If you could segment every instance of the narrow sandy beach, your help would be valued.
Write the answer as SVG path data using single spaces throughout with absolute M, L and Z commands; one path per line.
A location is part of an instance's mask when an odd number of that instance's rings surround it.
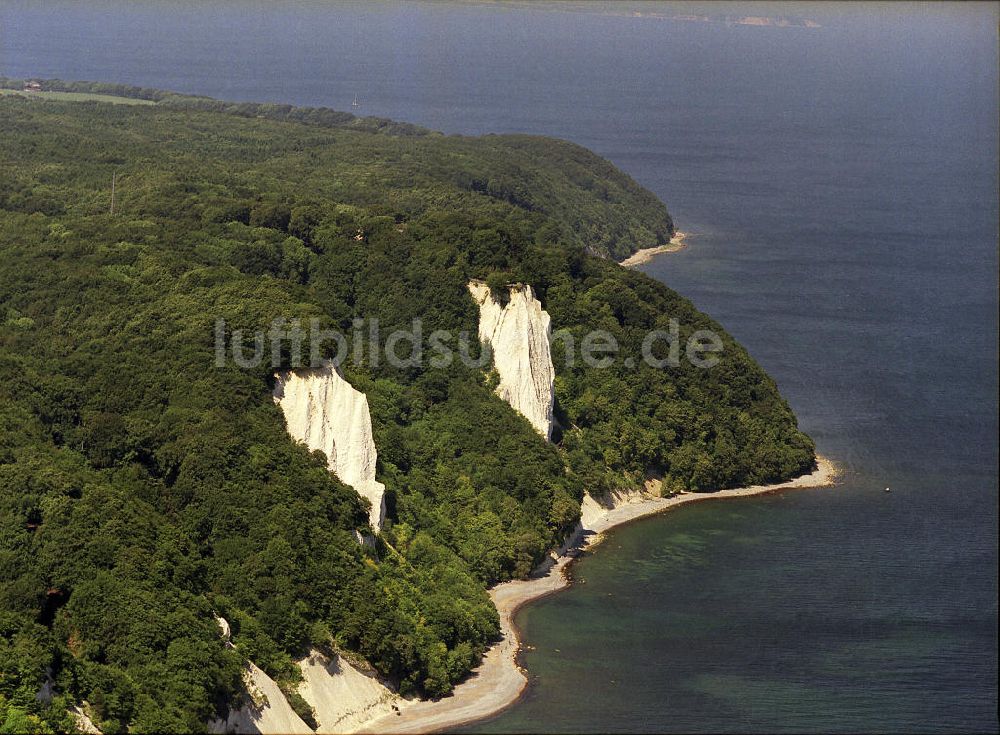
M 491 589 L 490 594 L 499 612 L 502 640 L 489 649 L 479 667 L 447 697 L 436 701 L 400 701 L 400 711 L 371 720 L 357 731 L 375 733 L 418 733 L 439 731 L 488 717 L 509 706 L 517 700 L 527 683 L 527 677 L 517 664 L 516 658 L 520 644 L 512 618 L 521 605 L 567 587 L 566 568 L 580 552 L 598 542 L 607 530 L 639 518 L 662 512 L 686 503 L 757 495 L 792 489 L 800 489 L 834 485 L 837 472 L 834 464 L 824 457 L 817 457 L 817 470 L 784 483 L 718 491 L 711 493 L 687 493 L 667 498 L 649 498 L 621 505 L 590 519 L 586 528 L 581 527 L 562 549 L 528 579 L 508 582 Z
M 620 265 L 627 267 L 634 267 L 648 262 L 654 258 L 658 254 L 676 252 L 686 247 L 685 239 L 687 236 L 685 232 L 676 231 L 670 241 L 664 245 L 639 250 L 626 259 L 620 262 Z

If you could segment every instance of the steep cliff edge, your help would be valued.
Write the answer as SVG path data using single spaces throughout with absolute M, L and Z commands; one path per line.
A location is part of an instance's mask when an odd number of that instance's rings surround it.
M 381 530 L 385 516 L 384 485 L 375 480 L 377 453 L 372 434 L 370 411 L 366 396 L 352 387 L 330 363 L 321 368 L 278 372 L 273 397 L 284 413 L 289 434 L 295 439 L 306 444 L 310 450 L 320 450 L 327 456 L 329 469 L 344 483 L 353 487 L 357 493 L 371 502 L 370 525 L 377 531 Z
M 530 285 L 511 287 L 509 301 L 505 306 L 498 303 L 485 283 L 472 280 L 467 287 L 480 309 L 479 339 L 492 347 L 494 364 L 500 377 L 497 393 L 516 410 L 526 417 L 539 434 L 549 439 L 551 435 L 553 416 L 555 374 L 550 351 L 550 317 L 542 308 Z
M 296 714 L 274 680 L 252 662 L 248 662 L 244 671 L 244 680 L 247 692 L 237 706 L 232 708 L 225 720 L 215 719 L 208 723 L 207 730 L 214 733 L 313 733 L 312 729 Z
M 314 710 L 318 726 L 317 732 L 327 733 L 338 732 L 351 732 L 372 719 L 390 714 L 397 708 L 398 695 L 373 676 L 365 674 L 341 656 L 329 657 L 315 650 L 311 650 L 306 658 L 297 662 L 304 676 L 298 691 Z
M 212 733 L 228 734 L 257 733 L 313 733 L 312 729 L 294 711 L 275 681 L 252 662 L 247 662 L 243 672 L 243 678 L 246 691 L 230 708 L 226 719 L 214 718 L 207 723 L 207 730 Z M 227 647 L 232 647 L 230 625 L 226 619 L 216 616 L 215 620 L 220 629 L 220 635 Z
M 641 506 L 664 497 L 662 489 L 662 482 L 657 479 L 648 479 L 643 486 L 626 490 L 619 490 L 607 492 L 596 499 L 590 492 L 585 492 L 581 505 L 581 511 L 579 531 L 583 533 L 594 532 L 611 513 L 629 505 Z

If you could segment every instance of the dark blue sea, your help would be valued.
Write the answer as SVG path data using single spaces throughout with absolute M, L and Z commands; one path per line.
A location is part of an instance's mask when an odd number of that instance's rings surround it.
M 642 267 L 719 320 L 771 373 L 821 451 L 845 470 L 838 488 L 695 505 L 620 529 L 575 567 L 576 586 L 521 611 L 531 683 L 524 700 L 474 731 L 968 732 L 997 730 L 998 279 L 998 76 L 996 4 L 524 4 L 236 2 L 5 2 L 0 5 L 0 75 L 114 81 L 236 99 L 348 108 L 357 94 L 361 113 L 407 120 L 451 133 L 528 132 L 569 138 L 607 157 L 665 200 L 690 246 Z M 820 28 L 766 27 L 652 17 L 694 13 L 808 17 Z

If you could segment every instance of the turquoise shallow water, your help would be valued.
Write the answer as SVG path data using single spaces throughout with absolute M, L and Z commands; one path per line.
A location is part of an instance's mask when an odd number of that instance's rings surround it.
M 622 528 L 574 568 L 578 585 L 521 611 L 532 683 L 519 704 L 468 731 L 786 731 L 997 731 L 997 20 L 995 6 L 807 5 L 796 11 L 822 22 L 815 31 L 736 27 L 601 15 L 598 3 L 585 12 L 437 3 L 394 4 L 106 2 L 11 2 L 0 5 L 0 73 L 119 81 L 223 97 L 348 107 L 357 92 L 364 112 L 409 120 L 452 132 L 521 131 L 565 136 L 606 155 L 666 201 L 681 228 L 692 233 L 689 248 L 643 267 L 719 320 L 774 376 L 806 429 L 846 473 L 838 488 L 696 505 Z

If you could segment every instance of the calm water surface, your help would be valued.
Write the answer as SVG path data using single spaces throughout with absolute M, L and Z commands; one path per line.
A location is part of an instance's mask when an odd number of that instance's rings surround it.
M 804 427 L 846 472 L 838 488 L 689 507 L 621 529 L 574 570 L 580 584 L 521 612 L 532 684 L 518 705 L 468 731 L 997 731 L 997 18 L 995 6 L 781 6 L 821 22 L 822 29 L 783 29 L 676 22 L 602 14 L 604 5 L 521 8 L 436 3 L 394 4 L 106 2 L 5 2 L 0 8 L 0 74 L 109 80 L 237 99 L 348 107 L 357 93 L 363 112 L 416 122 L 454 133 L 530 131 L 570 138 L 610 158 L 666 201 L 681 228 L 692 233 L 689 249 L 643 267 L 722 322 L 776 378 Z M 638 8 L 687 13 L 687 6 Z

